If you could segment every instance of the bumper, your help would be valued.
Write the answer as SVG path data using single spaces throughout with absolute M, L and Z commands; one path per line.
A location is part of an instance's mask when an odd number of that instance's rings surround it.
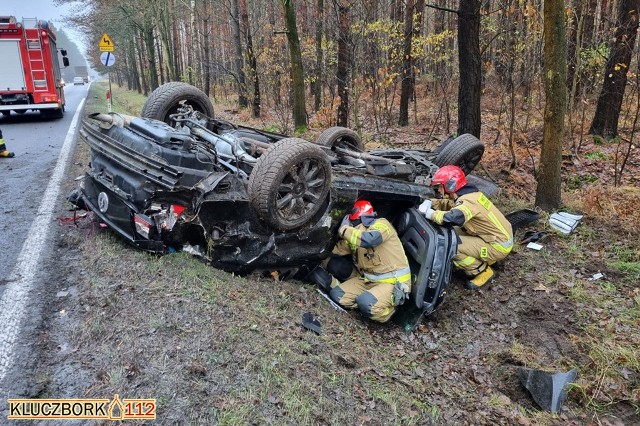
M 87 175 L 84 181 L 82 189 L 83 199 L 87 206 L 101 221 L 105 223 L 129 243 L 143 250 L 158 253 L 164 252 L 165 247 L 162 241 L 156 240 L 151 240 L 140 237 L 135 231 L 135 226 L 133 220 L 133 215 L 139 211 L 134 205 L 128 202 L 91 175 Z

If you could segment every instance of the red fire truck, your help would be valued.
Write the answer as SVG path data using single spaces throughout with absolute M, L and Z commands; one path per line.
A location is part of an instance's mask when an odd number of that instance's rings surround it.
M 57 118 L 62 118 L 65 106 L 64 87 L 59 64 L 55 33 L 46 21 L 39 21 L 35 19 L 24 19 L 21 23 L 11 16 L 0 16 L 0 111 L 4 116 L 9 115 L 12 111 L 21 114 L 29 110 L 39 110 L 42 116 Z M 64 49 L 62 53 L 64 66 L 69 66 Z

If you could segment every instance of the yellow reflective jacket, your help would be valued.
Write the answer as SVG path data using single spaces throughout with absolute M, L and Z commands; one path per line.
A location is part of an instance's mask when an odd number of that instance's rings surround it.
M 374 281 L 394 282 L 398 281 L 403 282 L 410 281 L 410 273 L 408 261 L 401 242 L 395 230 L 389 221 L 384 218 L 378 218 L 368 227 L 360 224 L 355 227 L 349 226 L 342 226 L 338 231 L 341 238 L 333 249 L 333 253 L 339 255 L 351 254 L 356 265 L 365 278 Z
M 500 251 L 508 253 L 513 245 L 513 233 L 511 225 L 504 216 L 481 191 L 463 192 L 464 188 L 458 193 L 459 197 L 454 201 L 450 199 L 432 199 L 432 209 L 435 210 L 431 218 L 435 223 L 442 224 L 446 223 L 459 226 L 470 235 L 477 236 Z

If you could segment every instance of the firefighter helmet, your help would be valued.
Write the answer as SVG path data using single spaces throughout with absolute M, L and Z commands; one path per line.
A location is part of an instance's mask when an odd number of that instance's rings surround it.
M 447 165 L 437 170 L 432 179 L 431 185 L 443 185 L 444 191 L 449 194 L 456 192 L 468 183 L 464 173 L 458 166 L 452 165 Z
M 375 215 L 375 213 L 372 205 L 369 201 L 363 200 L 358 200 L 355 204 L 349 216 L 349 220 L 353 221 L 361 218 L 361 216 L 371 216 Z

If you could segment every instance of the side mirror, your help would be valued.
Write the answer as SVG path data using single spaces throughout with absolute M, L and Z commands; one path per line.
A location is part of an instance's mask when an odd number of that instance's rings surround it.
M 67 56 L 67 51 L 65 49 L 61 49 L 61 53 L 63 57 Z
M 63 63 L 64 67 L 68 67 L 70 63 L 69 64 L 69 59 L 66 57 L 61 58 L 63 59 Z

